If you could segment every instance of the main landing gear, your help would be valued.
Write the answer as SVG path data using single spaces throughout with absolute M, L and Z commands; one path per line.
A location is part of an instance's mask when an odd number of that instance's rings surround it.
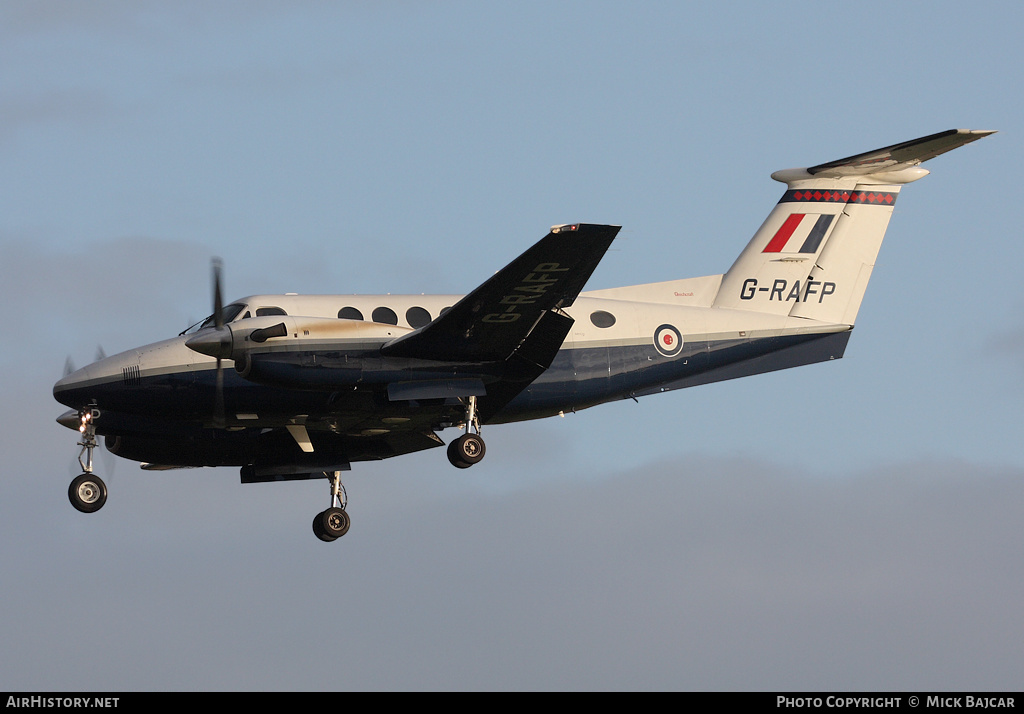
M 69 499 L 73 507 L 84 513 L 91 513 L 99 510 L 105 504 L 107 497 L 107 489 L 105 483 L 93 473 L 93 451 L 97 447 L 96 432 L 94 418 L 98 411 L 91 407 L 79 411 L 79 430 L 82 435 L 82 440 L 77 444 L 82 447 L 78 460 L 83 473 L 71 481 L 68 491 Z
M 341 481 L 341 471 L 335 471 L 327 474 L 331 487 L 331 507 L 316 515 L 313 520 L 312 527 L 315 535 L 324 542 L 333 542 L 348 532 L 350 525 L 350 519 L 345 509 L 347 502 L 347 495 Z
M 448 444 L 447 455 L 450 463 L 458 468 L 468 468 L 482 460 L 486 451 L 485 444 L 480 434 L 480 425 L 476 410 L 476 396 L 470 396 L 466 405 L 465 433 Z

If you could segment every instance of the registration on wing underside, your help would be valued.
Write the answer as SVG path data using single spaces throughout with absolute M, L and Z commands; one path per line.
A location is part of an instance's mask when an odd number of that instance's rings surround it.
M 554 229 L 537 243 L 461 300 L 447 312 L 423 328 L 393 341 L 382 348 L 382 355 L 460 362 L 501 361 L 508 359 L 524 341 L 529 342 L 532 332 L 546 312 L 571 305 L 591 275 L 619 230 L 618 226 L 575 224 Z

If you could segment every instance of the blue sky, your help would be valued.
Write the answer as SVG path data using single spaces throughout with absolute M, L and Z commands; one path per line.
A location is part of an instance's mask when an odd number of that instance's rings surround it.
M 12 301 L 0 357 L 7 402 L 0 439 L 7 462 L 0 549 L 8 606 L 0 617 L 0 689 L 589 689 L 1020 688 L 1022 552 L 1017 526 L 1024 500 L 1020 405 L 1024 390 L 1020 228 L 1005 200 L 1022 157 L 1019 41 L 1024 11 L 1006 3 L 877 3 L 855 7 L 744 3 L 151 3 L 0 3 L 0 277 Z M 769 175 L 955 127 L 1001 132 L 928 163 L 933 175 L 903 190 L 844 360 L 607 406 L 558 419 L 486 429 L 488 459 L 469 473 L 455 472 L 439 452 L 357 466 L 347 480 L 353 531 L 330 548 L 314 540 L 308 522 L 329 500 L 323 483 L 240 487 L 233 469 L 147 474 L 128 462 L 101 463 L 112 492 L 105 510 L 89 518 L 71 510 L 65 495 L 77 449 L 50 391 L 69 355 L 77 363 L 173 335 L 210 311 L 210 256 L 223 257 L 228 296 L 263 293 L 467 292 L 560 222 L 620 223 L 624 230 L 588 285 L 599 288 L 724 272 L 782 194 Z M 313 646 L 325 633 L 339 638 L 332 657 Z

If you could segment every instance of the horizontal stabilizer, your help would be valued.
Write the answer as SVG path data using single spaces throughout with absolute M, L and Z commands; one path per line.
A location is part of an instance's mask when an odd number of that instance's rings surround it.
M 813 176 L 840 178 L 846 176 L 863 176 L 881 172 L 896 171 L 914 166 L 959 147 L 994 133 L 992 130 L 977 130 L 953 129 L 860 154 L 810 167 L 806 171 Z

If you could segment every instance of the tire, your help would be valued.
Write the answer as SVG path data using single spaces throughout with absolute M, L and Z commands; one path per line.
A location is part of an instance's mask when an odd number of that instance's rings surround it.
M 472 464 L 464 462 L 460 459 L 456 446 L 457 448 L 456 440 L 449 443 L 447 450 L 447 456 L 451 464 L 457 468 L 462 469 L 469 468 Z
M 350 518 L 345 510 L 337 507 L 332 507 L 319 514 L 320 524 L 325 536 L 329 537 L 333 540 L 341 537 L 348 532 L 350 525 Z
M 328 536 L 324 531 L 322 521 L 323 513 L 318 513 L 313 520 L 312 526 L 314 534 L 322 541 L 327 542 L 334 542 L 337 538 L 332 536 Z
M 484 441 L 479 435 L 470 433 L 461 435 L 449 445 L 449 460 L 458 467 L 463 468 L 474 465 L 482 460 L 486 452 Z
M 92 513 L 97 511 L 105 504 L 107 497 L 107 489 L 105 484 L 98 476 L 88 473 L 84 473 L 73 479 L 69 486 L 68 493 L 69 500 L 74 508 L 83 513 Z

